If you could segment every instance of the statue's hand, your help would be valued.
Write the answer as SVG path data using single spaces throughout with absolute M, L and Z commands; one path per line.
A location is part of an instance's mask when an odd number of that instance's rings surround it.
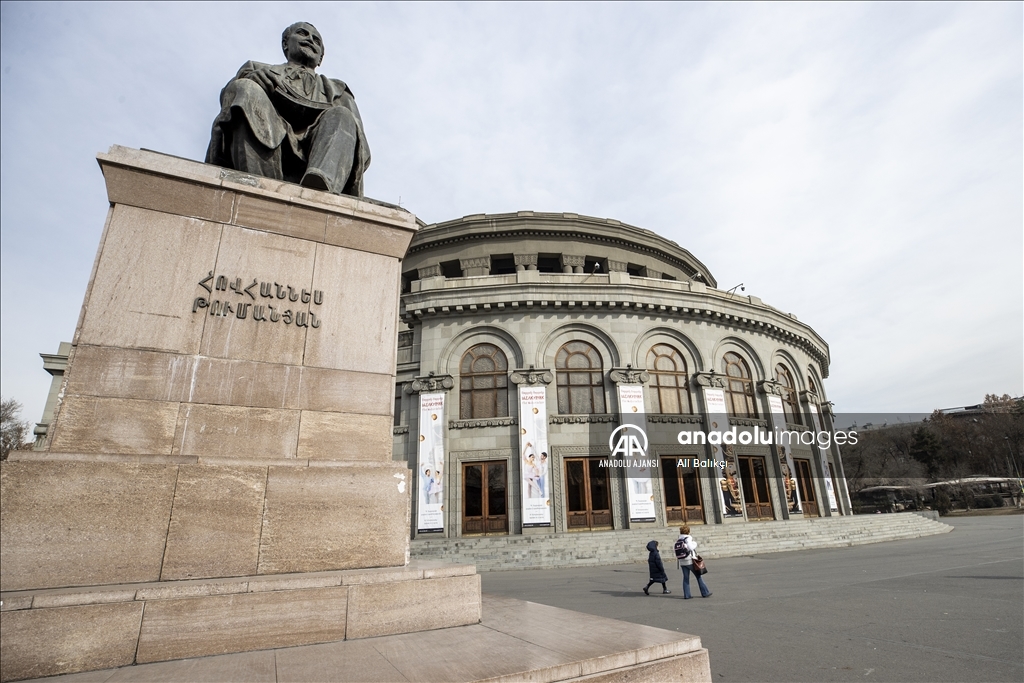
M 245 75 L 244 77 L 255 82 L 263 88 L 268 94 L 272 94 L 279 84 L 276 75 L 270 70 L 266 68 L 262 68 L 253 71 Z

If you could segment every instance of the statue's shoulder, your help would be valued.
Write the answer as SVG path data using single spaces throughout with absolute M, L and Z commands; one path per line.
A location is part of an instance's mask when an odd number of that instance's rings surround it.
M 255 61 L 247 61 L 238 71 L 235 77 L 237 79 L 242 78 L 248 74 L 258 70 L 268 69 L 277 70 L 282 65 L 272 65 Z
M 325 90 L 328 95 L 330 100 L 334 101 L 340 98 L 344 98 L 349 101 L 354 100 L 354 96 L 350 88 L 344 81 L 323 76 L 323 81 L 325 86 Z

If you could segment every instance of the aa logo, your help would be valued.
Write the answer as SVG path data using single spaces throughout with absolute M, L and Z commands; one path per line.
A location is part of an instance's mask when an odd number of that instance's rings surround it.
M 648 445 L 648 437 L 642 428 L 629 424 L 618 426 L 609 436 L 609 446 L 612 458 L 619 456 L 627 458 L 645 458 Z

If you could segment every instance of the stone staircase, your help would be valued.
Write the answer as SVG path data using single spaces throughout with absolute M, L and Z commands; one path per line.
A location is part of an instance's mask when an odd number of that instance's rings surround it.
M 495 571 L 519 569 L 621 564 L 647 561 L 646 542 L 657 539 L 664 557 L 671 557 L 671 548 L 678 535 L 678 527 L 610 531 L 453 538 L 421 538 L 413 540 L 410 547 L 412 558 L 476 565 L 478 571 Z M 900 514 L 868 515 L 729 524 L 692 525 L 692 533 L 699 544 L 699 553 L 707 559 L 816 548 L 840 547 L 914 538 L 948 532 L 954 527 L 937 521 L 935 513 L 927 514 L 904 513 Z

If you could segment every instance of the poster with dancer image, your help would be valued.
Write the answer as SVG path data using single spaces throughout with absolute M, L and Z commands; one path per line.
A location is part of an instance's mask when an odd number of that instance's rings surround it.
M 640 431 L 624 429 L 616 436 L 617 444 L 627 444 L 611 454 L 612 459 L 627 459 L 630 463 L 626 468 L 629 516 L 631 522 L 652 522 L 656 520 L 651 468 L 645 463 L 634 467 L 634 461 L 648 461 L 647 426 L 644 405 L 643 386 L 622 384 L 617 387 L 620 410 L 620 425 L 632 425 Z
M 790 513 L 802 513 L 802 502 L 796 478 L 796 470 L 793 462 L 791 445 L 787 442 L 786 444 L 777 444 L 779 463 L 784 485 L 787 502 L 787 508 Z M 768 399 L 773 430 L 787 430 L 782 400 L 779 396 L 769 394 Z
M 724 463 L 725 467 L 712 470 L 717 473 L 723 514 L 725 519 L 743 519 L 743 503 L 738 468 L 734 448 L 721 444 L 721 436 L 730 429 L 724 391 L 720 389 L 706 388 L 704 392 L 709 423 L 708 436 L 712 460 Z M 717 431 L 718 439 L 712 437 Z M 711 443 L 717 439 L 718 443 Z
M 443 481 L 445 453 L 444 444 L 444 409 L 445 393 L 420 394 L 418 461 L 416 482 L 418 499 L 417 512 L 417 528 L 419 532 L 444 531 L 443 508 Z
M 536 527 L 551 526 L 550 483 L 550 459 L 547 430 L 546 390 L 544 386 L 519 385 L 520 453 L 522 478 L 521 482 L 523 518 L 523 527 Z
M 816 445 L 819 454 L 824 480 L 824 485 L 830 507 L 830 511 L 838 512 L 838 507 L 837 500 L 827 456 L 827 450 Z M 822 432 L 817 407 L 814 403 L 809 403 L 816 440 L 818 433 Z

